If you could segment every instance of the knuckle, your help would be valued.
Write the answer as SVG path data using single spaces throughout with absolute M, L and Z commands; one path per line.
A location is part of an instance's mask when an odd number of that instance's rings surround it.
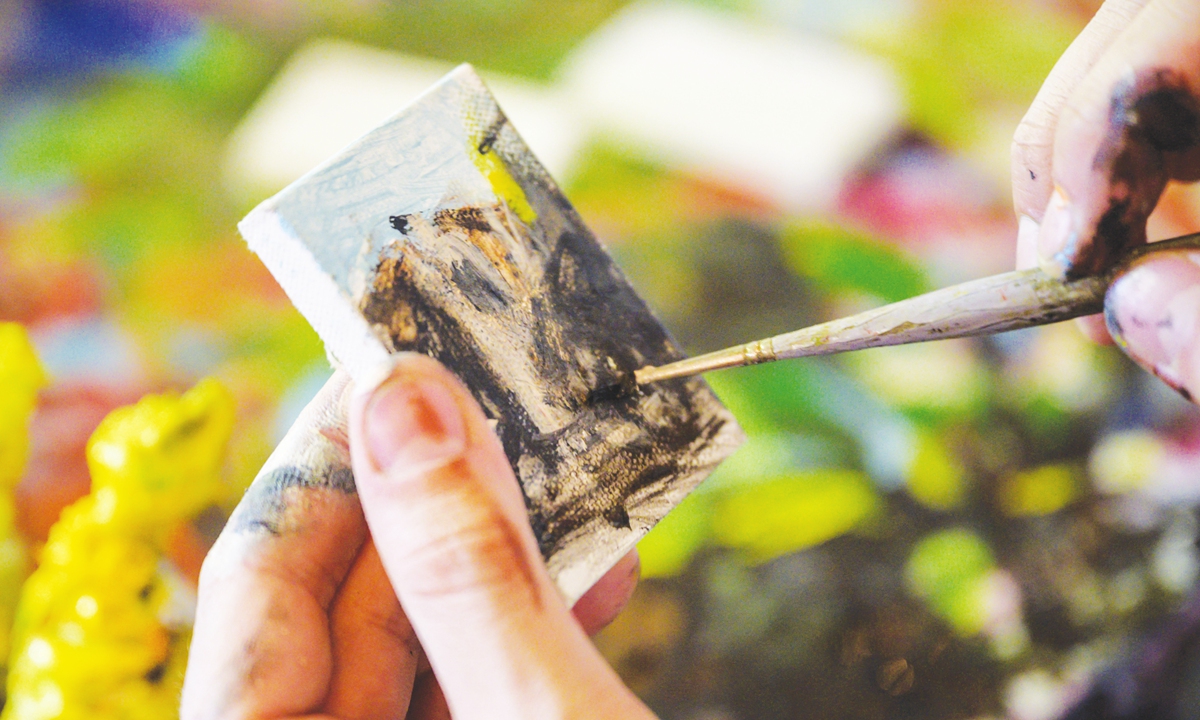
M 443 598 L 473 594 L 506 595 L 514 591 L 530 593 L 535 590 L 528 581 L 530 574 L 522 569 L 528 562 L 525 550 L 515 529 L 496 512 L 481 511 L 478 515 L 454 528 L 431 537 L 426 542 L 413 548 L 408 559 L 410 574 L 409 591 L 427 597 Z
M 506 515 L 487 491 L 470 478 L 458 473 L 434 473 L 420 492 L 421 502 L 410 506 L 420 518 L 420 527 L 413 527 L 406 534 L 411 542 L 401 559 L 403 576 L 401 592 L 423 597 L 448 598 L 455 596 L 511 596 L 515 592 L 538 598 L 537 577 L 530 545 L 517 526 Z

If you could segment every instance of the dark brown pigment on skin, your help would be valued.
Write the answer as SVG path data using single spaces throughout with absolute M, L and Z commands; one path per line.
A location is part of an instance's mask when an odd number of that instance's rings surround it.
M 1168 158 L 1200 146 L 1200 100 L 1181 73 L 1168 69 L 1149 71 L 1116 89 L 1110 104 L 1109 132 L 1092 164 L 1095 171 L 1109 175 L 1111 188 L 1108 207 L 1098 221 L 1092 242 L 1082 241 L 1079 254 L 1067 272 L 1069 280 L 1097 274 L 1112 264 L 1122 252 L 1145 242 L 1145 223 L 1168 179 Z
M 500 529 L 504 546 L 509 559 L 520 576 L 524 587 L 528 590 L 530 599 L 535 607 L 539 610 L 543 608 L 542 595 L 537 579 L 537 572 L 531 564 L 525 548 L 515 528 L 510 524 L 506 518 L 501 517 L 493 524 Z
M 723 417 L 702 418 L 684 380 L 657 383 L 653 391 L 675 410 L 667 422 L 653 423 L 643 418 L 639 395 L 617 395 L 588 401 L 590 393 L 570 390 L 572 379 L 588 378 L 592 389 L 614 385 L 641 362 L 660 364 L 680 358 L 671 341 L 598 243 L 591 237 L 571 230 L 561 232 L 548 249 L 544 284 L 527 298 L 517 298 L 469 261 L 454 261 L 453 285 L 480 313 L 504 315 L 517 302 L 531 302 L 532 333 L 534 346 L 527 348 L 548 404 L 568 410 L 575 418 L 565 427 L 549 435 L 539 432 L 515 393 L 489 368 L 480 342 L 487 342 L 465 327 L 444 308 L 445 297 L 428 297 L 414 277 L 413 258 L 406 254 L 383 259 L 375 270 L 373 291 L 366 296 L 362 311 L 367 320 L 387 327 L 396 351 L 418 351 L 440 360 L 463 380 L 484 408 L 498 409 L 496 430 L 517 476 L 522 479 L 517 461 L 530 455 L 543 463 L 546 487 L 538 488 L 547 501 L 533 504 L 526 488 L 526 505 L 542 554 L 549 559 L 572 533 L 600 517 L 615 527 L 629 528 L 628 498 L 644 489 L 661 487 L 664 479 L 689 470 L 687 453 L 680 452 L 701 438 L 712 439 L 724 425 Z M 433 219 L 434 226 L 493 232 L 479 208 L 438 212 Z M 571 437 L 593 482 L 583 483 L 560 470 L 564 460 L 559 444 L 563 436 Z M 643 431 L 629 443 L 615 446 L 600 431 L 613 417 L 634 422 Z M 395 324 L 399 316 L 416 325 L 416 340 L 405 340 L 404 328 Z M 606 356 L 615 360 L 616 370 L 602 360 Z M 574 214 L 567 206 L 548 210 Z M 588 349 L 595 361 L 575 349 Z

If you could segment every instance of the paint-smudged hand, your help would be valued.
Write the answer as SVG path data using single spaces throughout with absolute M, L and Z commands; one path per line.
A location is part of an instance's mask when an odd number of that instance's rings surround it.
M 547 574 L 526 517 L 523 499 L 504 452 L 477 404 L 452 374 L 426 356 L 400 355 L 371 382 L 350 395 L 345 378 L 335 377 L 304 415 L 310 419 L 340 417 L 337 407 L 349 405 L 348 461 L 354 465 L 354 484 L 334 480 L 345 473 L 325 468 L 298 480 L 295 466 L 259 477 L 206 562 L 182 708 L 182 718 L 411 718 L 652 718 L 598 654 L 586 636 L 614 618 L 636 585 L 637 556 L 627 556 L 578 603 L 572 616 Z M 314 432 L 327 439 L 348 437 L 324 425 Z
M 1146 222 L 1168 180 L 1200 180 L 1200 0 L 1107 0 L 1087 27 L 1059 60 L 1014 136 L 1012 171 L 1015 207 L 1019 218 L 1017 261 L 1018 268 L 1040 266 L 1051 274 L 1075 278 L 1105 271 L 1127 249 L 1146 242 Z M 1130 325 L 1119 320 L 1156 323 L 1179 316 L 1179 309 L 1168 310 L 1163 295 L 1123 291 L 1109 296 L 1110 333 L 1134 359 L 1180 388 L 1187 383 L 1164 369 L 1176 361 L 1177 350 L 1200 340 L 1190 336 L 1193 318 L 1173 332 L 1171 339 L 1145 347 L 1145 332 L 1128 333 Z M 1141 276 L 1158 273 L 1159 263 L 1186 263 L 1184 252 L 1175 257 L 1158 257 L 1143 264 Z M 1097 317 L 1084 320 L 1083 329 L 1096 340 L 1106 339 L 1103 321 Z M 1176 283 L 1188 274 L 1176 268 L 1167 273 Z

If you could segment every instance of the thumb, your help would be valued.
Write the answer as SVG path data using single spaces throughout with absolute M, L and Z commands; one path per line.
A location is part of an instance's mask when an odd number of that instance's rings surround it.
M 1163 251 L 1151 253 L 1135 262 L 1114 281 L 1106 295 L 1105 316 L 1109 331 L 1116 342 L 1131 358 L 1156 375 L 1191 402 L 1200 395 L 1200 251 Z
M 634 717 L 645 712 L 602 660 L 569 612 L 547 574 L 527 519 L 524 501 L 505 454 L 478 405 L 456 378 L 438 363 L 423 356 L 407 354 L 395 356 L 374 382 L 359 388 L 350 412 L 350 442 L 354 471 L 366 519 L 386 572 L 424 649 L 455 718 Z

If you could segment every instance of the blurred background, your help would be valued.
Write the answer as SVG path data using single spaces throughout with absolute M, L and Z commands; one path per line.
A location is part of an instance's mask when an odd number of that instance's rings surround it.
M 217 376 L 234 392 L 238 412 L 223 500 L 172 542 L 171 560 L 181 579 L 194 578 L 205 550 L 274 444 L 331 371 L 319 341 L 235 232 L 246 211 L 399 109 L 459 61 L 479 68 L 520 131 L 652 307 L 690 354 L 772 334 L 1012 267 L 1016 229 L 1010 198 L 1008 148 L 1014 128 L 1055 61 L 1099 5 L 1098 0 L 507 0 L 3 0 L 0 4 L 0 319 L 24 324 L 50 377 L 32 421 L 32 455 L 15 496 L 20 533 L 36 549 L 64 507 L 89 492 L 83 445 L 105 413 L 149 393 Z M 1194 409 L 1112 349 L 1091 345 L 1069 324 L 974 341 L 952 341 L 726 371 L 708 379 L 747 430 L 750 442 L 641 543 L 644 580 L 627 612 L 595 641 L 633 689 L 667 720 L 955 718 L 1200 718 L 1200 609 L 1196 506 L 1200 499 L 1200 419 Z M 1152 239 L 1200 230 L 1200 190 L 1172 185 L 1150 224 Z

